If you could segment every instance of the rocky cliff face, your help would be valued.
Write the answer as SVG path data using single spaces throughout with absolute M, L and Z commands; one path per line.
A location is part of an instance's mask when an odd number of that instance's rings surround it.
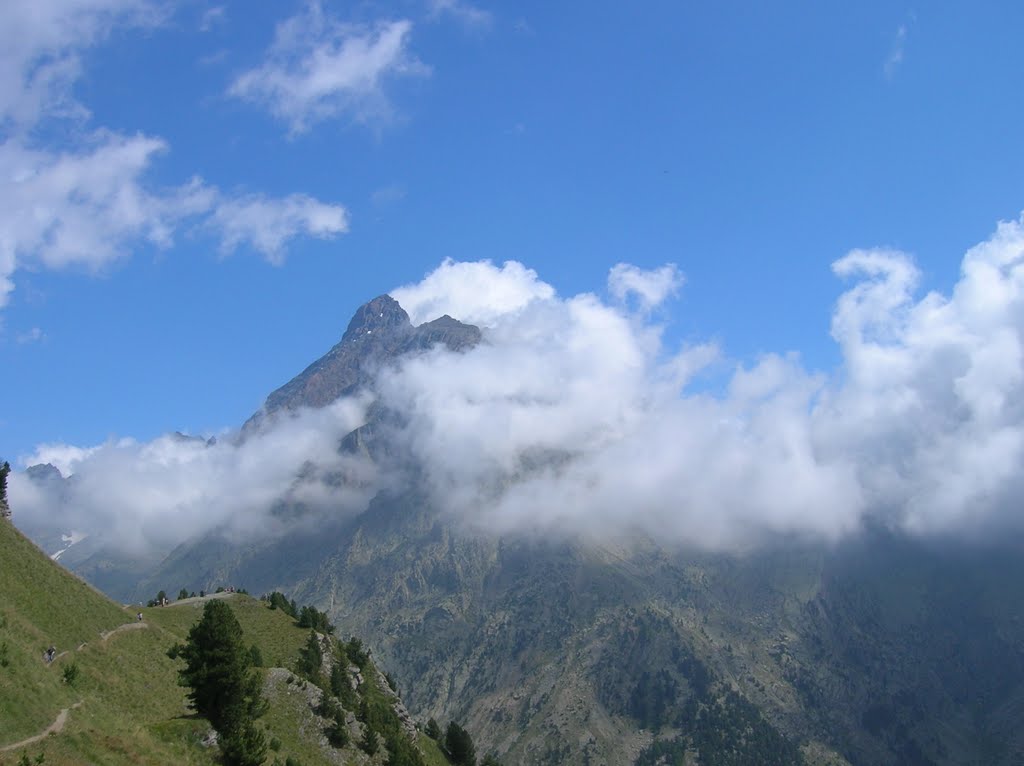
M 461 351 L 475 346 L 482 339 L 479 328 L 461 323 L 447 315 L 414 328 L 406 311 L 390 296 L 382 295 L 366 303 L 356 311 L 339 343 L 300 374 L 268 396 L 263 408 L 245 424 L 246 431 L 254 428 L 267 416 L 279 410 L 288 410 L 300 407 L 323 407 L 343 396 L 352 395 L 371 382 L 382 366 L 408 354 L 425 351 L 439 344 L 453 351 Z

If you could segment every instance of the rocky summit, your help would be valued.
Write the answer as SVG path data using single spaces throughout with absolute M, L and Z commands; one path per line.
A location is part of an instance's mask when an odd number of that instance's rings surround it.
M 323 407 L 343 396 L 351 395 L 367 385 L 385 364 L 407 354 L 428 349 L 439 344 L 455 352 L 475 346 L 482 339 L 479 328 L 456 321 L 447 315 L 419 326 L 413 326 L 406 311 L 390 296 L 382 295 L 366 303 L 356 311 L 339 343 L 290 381 L 269 395 L 262 409 L 245 424 L 249 430 L 267 416 L 279 410 L 290 410 L 300 407 Z

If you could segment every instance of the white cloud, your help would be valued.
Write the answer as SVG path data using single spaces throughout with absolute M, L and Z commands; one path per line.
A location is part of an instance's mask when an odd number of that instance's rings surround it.
M 1000 224 L 994 236 L 965 255 L 961 278 L 949 296 L 933 293 L 916 298 L 917 270 L 906 253 L 858 249 L 835 263 L 836 274 L 855 282 L 838 300 L 831 325 L 844 362 L 832 375 L 811 374 L 794 354 L 771 354 L 736 370 L 722 394 L 691 392 L 686 384 L 701 366 L 717 358 L 714 347 L 700 346 L 673 354 L 661 346 L 657 326 L 587 295 L 561 300 L 549 294 L 494 313 L 483 345 L 469 354 L 436 353 L 411 361 L 381 384 L 381 396 L 410 420 L 400 439 L 426 468 L 438 505 L 487 530 L 561 529 L 576 534 L 619 535 L 636 528 L 657 538 L 715 546 L 745 545 L 769 535 L 798 535 L 832 539 L 858 527 L 867 515 L 917 533 L 989 533 L 1023 526 L 1015 502 L 1024 483 L 1024 219 Z M 461 264 L 448 263 L 405 292 L 431 306 L 458 305 L 480 282 L 499 295 L 521 283 L 490 264 L 477 264 L 462 278 Z M 620 280 L 617 298 L 644 280 Z M 653 301 L 664 291 L 637 291 Z M 616 275 L 636 273 L 630 266 L 615 270 Z
M 129 137 L 99 133 L 78 151 L 57 153 L 30 149 L 12 140 L 0 146 L 0 249 L 7 254 L 3 262 L 13 264 L 15 259 L 30 256 L 49 268 L 60 268 L 76 264 L 96 269 L 124 254 L 126 242 L 141 237 L 157 244 L 168 244 L 168 232 L 175 218 L 205 204 L 205 191 L 199 187 L 166 196 L 151 193 L 142 186 L 142 176 L 156 155 L 167 149 L 162 140 L 144 136 Z
M 884 74 L 888 80 L 894 77 L 897 70 L 903 62 L 907 35 L 907 28 L 906 24 L 901 24 L 898 28 L 893 42 L 883 67 Z
M 23 457 L 21 461 L 25 466 L 40 464 L 50 464 L 57 468 L 65 476 L 72 474 L 76 467 L 100 449 L 99 447 L 88 447 L 84 448 L 61 443 L 37 445 L 35 453 L 29 457 Z
M 683 277 L 675 264 L 667 264 L 653 270 L 643 270 L 627 263 L 618 263 L 609 271 L 608 284 L 611 294 L 621 302 L 627 301 L 630 295 L 635 296 L 643 309 L 649 310 L 661 304 L 666 298 L 677 293 L 683 282 Z
M 104 129 L 85 130 L 86 110 L 72 98 L 71 88 L 80 73 L 79 57 L 85 49 L 102 41 L 116 27 L 159 24 L 164 18 L 165 4 L 139 0 L 40 0 L 30 3 L 0 4 L 0 280 L 0 308 L 5 306 L 14 287 L 13 274 L 27 264 L 52 269 L 75 267 L 97 272 L 142 246 L 169 247 L 182 227 L 196 227 L 220 234 L 222 251 L 230 251 L 247 242 L 273 263 L 283 262 L 286 244 L 296 236 L 330 237 L 347 231 L 347 213 L 342 207 L 297 194 L 276 198 L 257 195 L 238 197 L 224 194 L 198 177 L 173 188 L 156 187 L 145 177 L 158 157 L 169 150 L 165 140 L 155 136 L 118 134 Z M 38 135 L 59 135 L 64 139 L 59 147 L 39 142 Z M 69 115 L 78 119 L 69 125 L 65 120 Z
M 415 325 L 447 314 L 468 323 L 491 326 L 502 315 L 517 312 L 534 300 L 552 298 L 555 289 L 539 279 L 536 272 L 515 261 L 508 261 L 498 270 L 490 261 L 460 262 L 447 259 L 439 267 L 418 284 L 399 287 L 390 293 L 409 314 Z
M 62 485 L 38 485 L 19 472 L 10 477 L 10 499 L 25 525 L 86 533 L 141 554 L 149 545 L 164 547 L 216 528 L 236 537 L 270 532 L 283 521 L 272 514 L 282 501 L 301 508 L 300 515 L 309 523 L 326 513 L 345 514 L 361 511 L 368 501 L 368 487 L 375 485 L 374 469 L 361 458 L 338 455 L 336 448 L 339 438 L 363 421 L 363 402 L 349 399 L 313 413 L 308 411 L 286 414 L 271 423 L 259 437 L 240 442 L 224 436 L 214 444 L 169 435 L 144 443 L 125 438 L 83 449 L 61 444 L 40 446 L 34 455 L 21 458 L 22 464 L 51 463 L 70 479 Z
M 324 12 L 319 2 L 310 2 L 304 12 L 278 25 L 273 43 L 262 65 L 239 76 L 228 90 L 230 95 L 264 106 L 275 116 L 287 123 L 292 134 L 302 133 L 316 122 L 345 117 L 361 123 L 388 117 L 392 108 L 384 92 L 385 81 L 392 78 L 427 75 L 430 71 L 408 50 L 412 24 L 409 20 L 382 21 L 370 26 L 340 23 Z
M 83 114 L 84 110 L 72 97 L 71 86 L 80 73 L 79 55 L 86 48 L 102 40 L 115 26 L 156 24 L 161 18 L 160 6 L 148 0 L 33 0 L 33 2 L 9 2 L 0 4 L 0 128 L 13 124 L 24 127 L 35 123 L 44 114 Z
M 723 357 L 711 344 L 669 350 L 651 316 L 587 293 L 564 299 L 521 263 L 443 263 L 419 283 L 392 292 L 418 322 L 444 313 L 486 325 L 481 345 L 456 354 L 438 347 L 382 374 L 366 398 L 289 418 L 241 443 L 201 444 L 114 442 L 80 455 L 67 446 L 42 448 L 32 460 L 59 460 L 76 474 L 69 506 L 144 539 L 150 523 L 181 517 L 183 529 L 274 527 L 269 510 L 279 498 L 308 497 L 325 512 L 357 513 L 375 488 L 401 479 L 391 465 L 371 468 L 338 455 L 335 447 L 345 430 L 360 423 L 369 396 L 400 414 L 392 445 L 395 457 L 412 459 L 440 511 L 487 532 L 562 534 L 620 540 L 637 531 L 663 542 L 735 549 L 782 537 L 834 540 L 858 528 L 867 517 L 919 534 L 993 535 L 1022 530 L 1018 501 L 1024 485 L 1024 219 L 1000 224 L 992 237 L 965 254 L 960 279 L 949 294 L 915 295 L 918 272 L 906 253 L 857 249 L 835 263 L 836 274 L 853 282 L 837 301 L 831 327 L 844 361 L 831 375 L 807 371 L 796 353 L 773 353 L 735 367 L 720 391 L 694 386 L 694 376 Z M 11 489 L 38 514 L 52 512 L 24 486 L 20 473 Z M 336 480 L 341 473 L 357 478 L 344 492 Z M 89 531 L 75 516 L 68 528 Z
M 629 312 L 586 294 L 563 300 L 547 295 L 496 317 L 481 347 L 462 355 L 439 352 L 406 362 L 401 373 L 383 377 L 378 390 L 385 403 L 404 414 L 409 426 L 396 437 L 424 468 L 438 505 L 479 528 L 509 532 L 528 530 L 555 531 L 604 537 L 640 530 L 659 539 L 721 546 L 747 543 L 766 534 L 795 533 L 834 537 L 855 525 L 861 508 L 853 468 L 842 459 L 824 461 L 817 455 L 808 411 L 822 383 L 789 359 L 770 355 L 749 370 L 737 370 L 728 398 L 683 394 L 692 376 L 717 356 L 714 347 L 696 346 L 666 356 L 655 326 L 639 324 Z M 501 279 L 493 265 L 491 279 Z
M 918 274 L 905 255 L 887 252 L 856 252 L 836 265 L 841 274 L 868 277 L 842 297 L 834 317 L 833 332 L 843 353 L 845 382 L 826 395 L 817 416 L 823 445 L 857 460 L 863 489 L 873 507 L 885 507 L 910 528 L 933 529 L 990 521 L 1020 525 L 1013 501 L 1020 484 L 1024 437 L 1024 409 L 1019 404 L 1024 394 L 1024 319 L 1024 221 L 1002 222 L 993 237 L 969 251 L 963 260 L 960 279 L 949 297 L 932 292 L 915 301 L 911 292 Z
M 78 150 L 58 153 L 28 148 L 13 139 L 0 147 L 0 307 L 13 287 L 11 276 L 22 263 L 35 262 L 53 270 L 75 266 L 97 271 L 143 244 L 164 248 L 172 245 L 175 230 L 200 223 L 220 236 L 222 252 L 229 252 L 247 242 L 273 264 L 284 262 L 286 244 L 296 236 L 331 237 L 348 231 L 346 209 L 298 193 L 278 199 L 259 195 L 231 197 L 197 179 L 173 189 L 151 188 L 144 176 L 155 158 L 168 148 L 162 140 L 140 135 L 127 137 L 98 131 Z
M 210 219 L 210 224 L 220 231 L 222 239 L 221 251 L 226 254 L 246 243 L 261 253 L 270 262 L 278 265 L 284 262 L 286 241 L 302 234 L 326 240 L 348 231 L 348 214 L 344 207 L 320 202 L 306 195 L 294 194 L 281 199 L 272 199 L 257 195 L 225 200 L 218 204 Z
M 473 29 L 483 29 L 489 27 L 493 22 L 493 15 L 489 12 L 479 8 L 464 0 L 428 0 L 429 13 L 432 18 L 450 17 L 467 27 Z

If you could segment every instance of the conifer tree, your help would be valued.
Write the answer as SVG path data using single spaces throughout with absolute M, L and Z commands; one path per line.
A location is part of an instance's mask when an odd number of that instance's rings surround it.
M 299 660 L 297 669 L 300 675 L 315 683 L 318 683 L 320 675 L 323 658 L 323 654 L 318 635 L 314 630 L 310 630 L 306 645 L 300 652 Z
M 253 766 L 265 761 L 267 746 L 263 733 L 253 725 L 253 720 L 265 712 L 266 704 L 260 693 L 260 676 L 253 670 L 251 653 L 243 642 L 241 625 L 225 601 L 217 600 L 206 604 L 202 617 L 190 630 L 187 641 L 172 648 L 169 653 L 170 657 L 183 659 L 187 665 L 179 673 L 181 685 L 191 688 L 188 698 L 198 713 L 209 721 L 220 736 L 221 749 L 226 761 L 237 766 Z
M 455 722 L 451 721 L 447 728 L 445 738 L 445 747 L 453 763 L 457 766 L 476 766 L 475 746 L 469 733 Z
M 0 466 L 0 506 L 7 507 L 7 479 L 11 470 L 10 467 L 9 462 L 5 461 Z

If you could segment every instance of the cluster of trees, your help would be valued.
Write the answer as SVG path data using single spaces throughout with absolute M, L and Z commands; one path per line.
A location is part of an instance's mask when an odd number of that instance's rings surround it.
M 384 749 L 389 766 L 426 766 L 423 757 L 395 711 L 394 698 L 379 679 L 364 645 L 355 636 L 346 642 L 334 638 L 326 614 L 311 607 L 299 608 L 282 594 L 274 592 L 263 599 L 294 618 L 298 627 L 309 628 L 308 640 L 300 651 L 295 670 L 304 682 L 316 684 L 324 693 L 316 712 L 328 722 L 324 732 L 330 744 L 338 749 L 355 745 L 371 757 Z M 260 693 L 261 677 L 256 669 L 263 663 L 257 646 L 245 647 L 240 624 L 227 602 L 213 599 L 205 605 L 202 617 L 190 631 L 186 641 L 171 648 L 167 655 L 186 664 L 179 672 L 179 683 L 189 688 L 190 705 L 216 729 L 223 760 L 228 766 L 256 766 L 265 762 L 271 745 L 255 722 L 268 708 Z M 427 724 L 426 733 L 437 740 L 454 766 L 478 766 L 475 747 L 470 734 L 453 720 L 443 735 L 434 719 Z M 487 755 L 479 766 L 498 766 L 496 759 Z M 361 672 L 357 675 L 349 669 L 353 665 Z M 353 718 L 362 725 L 355 729 Z M 354 686 L 357 677 L 361 685 Z
M 279 592 L 275 591 L 262 597 L 262 600 L 268 602 L 271 609 L 279 609 L 293 618 L 297 619 L 299 612 L 296 602 L 293 600 L 289 601 L 285 595 Z
M 274 592 L 262 597 L 274 609 L 279 609 L 294 618 L 298 627 L 310 629 L 295 666 L 296 673 L 307 682 L 318 686 L 324 693 L 316 712 L 328 722 L 323 732 L 333 747 L 342 748 L 353 744 L 371 756 L 382 750 L 386 750 L 388 766 L 425 766 L 422 755 L 404 730 L 393 705 L 393 698 L 381 688 L 370 660 L 369 652 L 358 638 L 353 637 L 347 642 L 334 638 L 335 627 L 330 624 L 326 613 L 309 606 L 299 607 L 282 593 Z M 360 736 L 354 740 L 349 727 L 350 715 L 362 725 Z M 359 669 L 362 683 L 356 690 L 349 669 L 353 665 Z M 329 673 L 325 673 L 325 664 L 329 666 Z
M 310 606 L 303 606 L 300 611 L 298 617 L 298 626 L 302 628 L 308 628 L 326 634 L 333 634 L 335 630 L 335 626 L 329 622 L 328 616 L 325 612 L 321 612 Z
M 657 764 L 682 762 L 688 752 L 697 751 L 701 766 L 741 766 L 752 763 L 768 766 L 792 766 L 805 763 L 798 745 L 784 736 L 765 719 L 754 705 L 733 690 L 728 690 L 719 697 L 709 695 L 699 702 L 692 697 L 684 706 L 679 718 L 679 724 L 685 733 L 675 739 L 658 741 L 643 751 L 636 762 L 636 766 L 653 766 Z

